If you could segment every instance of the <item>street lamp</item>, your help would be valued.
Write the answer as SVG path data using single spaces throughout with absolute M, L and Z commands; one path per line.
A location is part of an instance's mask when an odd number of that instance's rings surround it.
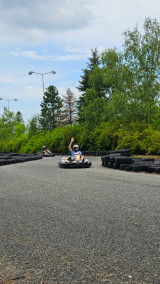
M 8 99 L 0 98 L 0 100 L 4 100 L 8 101 L 8 112 L 9 110 L 9 101 L 14 100 L 15 101 L 19 101 L 16 99 Z
M 44 80 L 43 76 L 50 73 L 52 74 L 56 74 L 56 72 L 55 71 L 51 71 L 46 73 L 42 73 L 31 71 L 29 71 L 28 74 L 31 75 L 34 73 L 35 74 L 40 74 L 42 77 L 43 93 L 44 96 Z

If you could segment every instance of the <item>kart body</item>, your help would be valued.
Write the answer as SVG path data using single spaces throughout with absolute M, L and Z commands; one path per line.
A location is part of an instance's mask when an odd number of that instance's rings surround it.
M 42 152 L 43 157 L 54 157 L 56 155 L 47 149 L 43 151 Z
M 42 154 L 43 157 L 54 157 L 56 155 L 52 153 L 50 154 L 46 153 L 48 154 L 44 153 L 46 154 Z
M 82 161 L 79 153 L 75 153 L 75 161 L 74 159 L 73 161 L 71 156 L 67 157 L 65 157 L 65 156 L 60 159 L 62 160 L 58 162 L 59 167 L 64 168 L 87 168 L 91 166 L 92 165 L 90 161 L 86 158 L 82 159 L 84 160 Z

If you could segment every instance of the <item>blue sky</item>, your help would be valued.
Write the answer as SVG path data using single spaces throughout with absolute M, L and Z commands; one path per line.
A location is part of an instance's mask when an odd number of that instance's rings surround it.
M 56 86 L 60 96 L 65 95 L 67 87 L 71 89 L 77 97 L 80 96 L 76 87 L 82 73 L 82 69 L 85 68 L 91 53 L 91 49 L 97 48 L 100 53 L 106 49 L 115 47 L 120 50 L 123 43 L 123 37 L 122 33 L 128 29 L 132 30 L 137 24 L 139 30 L 143 32 L 143 24 L 146 17 L 156 18 L 160 22 L 160 0 L 114 0 L 110 1 L 106 0 L 35 0 L 0 0 L 0 97 L 9 100 L 15 97 L 18 101 L 11 100 L 9 103 L 10 110 L 16 112 L 20 110 L 26 123 L 34 114 L 40 113 L 40 104 L 43 96 L 42 81 L 41 75 L 36 74 L 28 75 L 29 70 L 41 73 L 46 73 L 53 70 L 57 73 L 54 75 L 50 74 L 44 75 L 44 83 L 46 88 L 50 85 Z M 1 99 L 0 104 L 0 114 L 2 114 L 4 105 L 7 107 L 7 101 Z

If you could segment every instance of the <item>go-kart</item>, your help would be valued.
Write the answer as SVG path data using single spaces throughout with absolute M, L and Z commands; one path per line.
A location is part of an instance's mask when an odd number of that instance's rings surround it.
M 79 153 L 75 153 L 75 160 L 73 160 L 71 156 L 67 157 L 63 157 L 62 156 L 61 161 L 58 162 L 59 167 L 64 168 L 87 168 L 91 166 L 92 164 L 88 159 L 84 157 L 83 161 L 82 159 L 81 161 L 80 155 Z
M 42 156 L 45 157 L 53 157 L 56 155 L 47 149 L 46 149 L 42 151 Z
M 54 157 L 56 155 L 53 153 L 42 153 L 42 156 L 45 157 Z

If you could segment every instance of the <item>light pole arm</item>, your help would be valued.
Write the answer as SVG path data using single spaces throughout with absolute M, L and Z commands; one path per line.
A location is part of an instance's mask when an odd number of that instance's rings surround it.
M 28 74 L 31 75 L 34 73 L 35 74 L 40 74 L 42 77 L 43 93 L 43 97 L 44 95 L 44 80 L 43 76 L 50 73 L 52 74 L 56 74 L 56 72 L 55 71 L 51 71 L 46 73 L 42 73 L 31 71 L 29 71 Z
M 0 98 L 0 100 L 4 100 L 8 102 L 8 112 L 9 110 L 9 101 L 13 100 L 16 101 L 18 100 L 16 99 L 10 99 Z
M 40 74 L 42 75 L 42 79 L 43 91 L 43 97 L 44 95 L 44 80 L 43 75 L 45 74 Z

